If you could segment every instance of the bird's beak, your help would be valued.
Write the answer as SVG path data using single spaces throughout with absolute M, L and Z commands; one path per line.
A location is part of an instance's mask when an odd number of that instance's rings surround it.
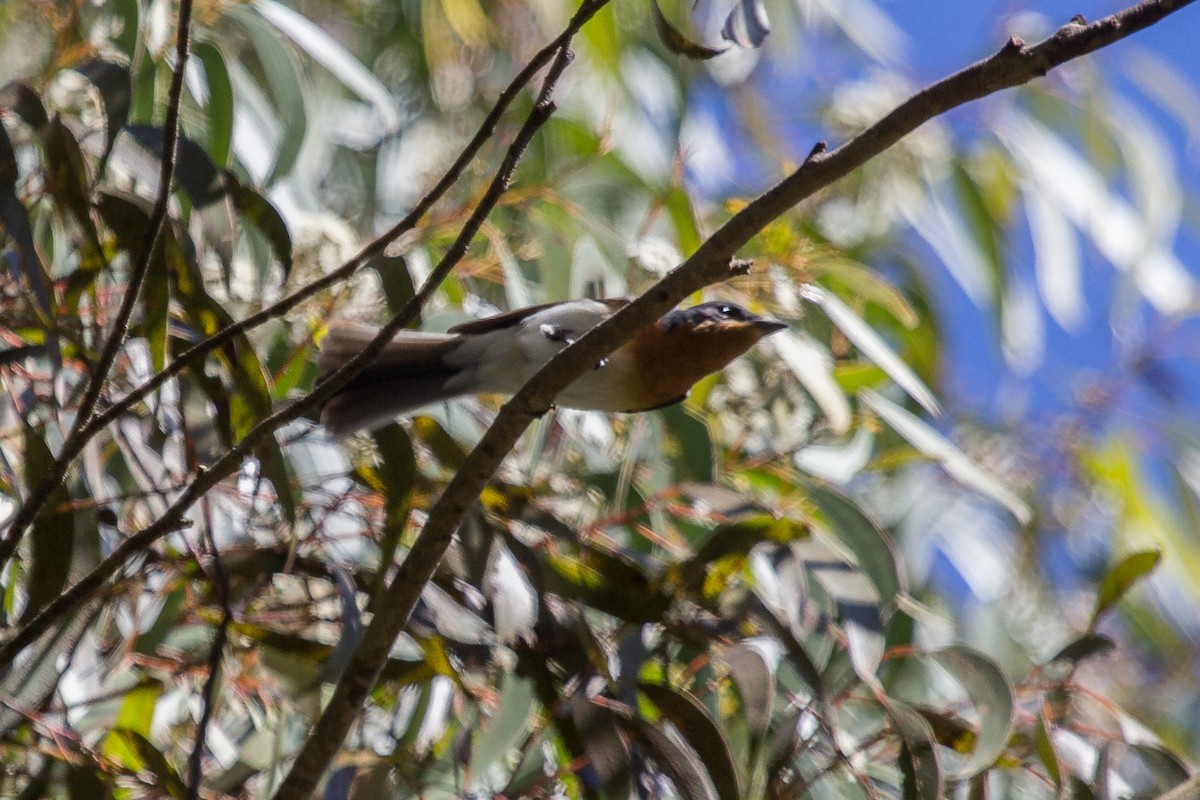
M 788 324 L 783 322 L 764 318 L 755 318 L 752 323 L 755 328 L 760 332 L 763 337 L 788 328 Z

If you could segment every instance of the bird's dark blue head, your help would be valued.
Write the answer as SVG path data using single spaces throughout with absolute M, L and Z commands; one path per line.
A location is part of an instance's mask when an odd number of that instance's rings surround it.
M 754 332 L 760 336 L 764 336 L 786 328 L 787 324 L 757 316 L 736 304 L 724 301 L 711 301 L 683 309 L 676 309 L 668 313 L 661 318 L 659 325 L 664 332 L 683 331 L 742 331 L 747 333 Z

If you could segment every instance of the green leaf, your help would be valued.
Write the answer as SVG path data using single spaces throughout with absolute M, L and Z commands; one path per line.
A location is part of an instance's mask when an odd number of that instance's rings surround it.
M 144 307 L 141 323 L 141 332 L 147 341 L 154 370 L 161 370 L 165 363 L 170 292 L 167 263 L 164 257 L 165 240 L 169 235 L 165 226 L 151 260 L 142 291 Z M 102 191 L 98 197 L 97 209 L 104 223 L 116 237 L 119 248 L 129 254 L 130 259 L 137 258 L 149 223 L 150 202 L 139 196 L 121 191 Z
M 879 524 L 865 513 L 850 497 L 828 485 L 809 480 L 804 483 L 805 493 L 810 502 L 816 507 L 823 530 L 843 544 L 854 557 L 859 568 L 867 576 L 878 593 L 881 606 L 890 612 L 898 598 L 905 590 L 894 547 L 890 537 Z
M 1009 677 L 994 660 L 974 649 L 964 646 L 952 646 L 929 654 L 931 659 L 940 665 L 961 684 L 976 707 L 980 716 L 980 728 L 975 748 L 970 757 L 959 769 L 952 771 L 951 776 L 956 780 L 966 780 L 990 768 L 1004 751 L 1012 730 L 1015 712 L 1015 693 Z
M 902 793 L 903 800 L 940 800 L 943 790 L 943 777 L 934 743 L 933 731 L 924 717 L 911 707 L 894 699 L 888 699 L 884 706 L 895 730 L 901 740 L 901 750 L 899 764 L 903 776 Z
M 1021 524 L 1027 524 L 1032 518 L 1032 512 L 1026 502 L 974 462 L 948 439 L 916 416 L 874 391 L 865 390 L 858 396 L 905 440 L 921 453 L 939 463 L 954 478 L 965 485 L 989 496 L 1006 507 Z
M 638 687 L 673 725 L 699 756 L 721 800 L 738 800 L 741 796 L 737 772 L 728 742 L 702 703 L 690 693 L 661 684 L 639 683 Z
M 670 459 L 675 479 L 705 483 L 714 482 L 716 469 L 714 447 L 707 425 L 685 410 L 681 403 L 663 409 L 658 412 L 679 449 L 679 453 Z
M 996 292 L 992 299 L 995 308 L 999 308 L 1002 301 L 1007 274 L 1004 252 L 1005 240 L 1005 230 L 1000 221 L 994 217 L 981 189 L 959 159 L 953 159 L 952 175 L 967 225 L 976 246 L 991 271 L 991 285 Z
M 659 0 L 651 0 L 651 4 L 656 31 L 664 45 L 672 52 L 697 60 L 707 60 L 723 53 L 725 49 L 715 49 L 700 44 L 689 39 L 670 23 L 663 14 L 659 5 Z
M 1088 633 L 1066 645 L 1047 662 L 1068 662 L 1073 666 L 1087 659 L 1113 651 L 1116 647 L 1116 643 L 1108 637 L 1100 634 Z
M 607 552 L 584 544 L 576 557 L 553 553 L 547 556 L 547 575 L 546 588 L 632 623 L 655 622 L 670 604 L 670 598 L 663 595 L 638 566 L 619 555 Z
M 105 756 L 113 759 L 128 769 L 135 771 L 142 769 L 146 764 L 138 746 L 129 734 L 135 734 L 143 737 L 148 736 L 155 706 L 163 691 L 163 685 L 156 681 L 141 684 L 125 694 L 115 721 L 113 727 L 101 744 L 100 749 Z
M 1152 550 L 1133 553 L 1125 557 L 1117 564 L 1111 568 L 1102 580 L 1090 623 L 1089 629 L 1094 628 L 1100 617 L 1109 610 L 1118 602 L 1140 581 L 1151 573 L 1160 563 L 1162 556 L 1161 551 Z
M 187 136 L 180 135 L 177 140 L 177 152 L 174 179 L 186 193 L 194 206 L 199 210 L 220 199 L 224 193 L 220 173 L 204 148 Z M 165 132 L 161 126 L 147 124 L 126 125 L 126 132 L 144 149 L 160 161 L 165 157 Z
M 280 264 L 284 280 L 290 276 L 292 265 L 292 244 L 289 231 L 282 217 L 272 203 L 256 190 L 241 184 L 232 172 L 225 172 L 224 177 L 225 187 L 233 206 L 243 219 L 251 223 L 267 240 Z
M 207 136 L 207 152 L 218 169 L 228 167 L 232 140 L 234 99 L 232 86 L 223 55 L 217 46 L 204 40 L 193 44 L 193 53 L 203 66 L 208 92 L 206 109 L 208 117 Z
M 470 772 L 474 775 L 482 775 L 495 764 L 503 763 L 503 759 L 511 749 L 515 748 L 521 737 L 528 731 L 530 719 L 537 707 L 535 701 L 532 680 L 508 672 L 498 687 L 498 698 L 495 710 L 475 733 L 470 761 Z
M 380 255 L 367 262 L 363 267 L 375 270 L 379 277 L 390 314 L 398 314 L 415 295 L 416 290 L 404 256 L 394 256 Z M 420 319 L 419 314 L 412 327 L 419 327 Z
M 742 702 L 742 711 L 751 734 L 756 740 L 766 733 L 770 721 L 775 693 L 775 682 L 773 672 L 761 654 L 756 650 L 745 645 L 734 645 L 723 651 L 722 658 L 728 668 Z
M 299 77 L 298 67 L 291 53 L 284 45 L 276 30 L 267 24 L 251 6 L 234 6 L 226 11 L 224 17 L 238 24 L 250 39 L 256 56 L 262 68 L 278 120 L 280 136 L 273 165 L 262 185 L 269 186 L 277 179 L 291 170 L 303 144 L 306 132 L 306 104 Z
M 61 484 L 52 493 L 44 509 L 35 522 L 30 537 L 32 563 L 25 583 L 28 599 L 20 620 L 23 625 L 47 604 L 58 597 L 70 577 L 75 547 L 75 512 L 70 509 L 71 499 L 65 484 Z M 40 434 L 27 425 L 24 429 L 24 479 L 27 486 L 35 485 L 52 468 L 54 457 Z
M 857 347 L 859 351 L 886 372 L 891 379 L 930 414 L 936 417 L 941 415 L 940 405 L 932 392 L 879 334 L 837 296 L 814 284 L 807 284 L 801 288 L 801 296 L 820 307 L 843 334 Z

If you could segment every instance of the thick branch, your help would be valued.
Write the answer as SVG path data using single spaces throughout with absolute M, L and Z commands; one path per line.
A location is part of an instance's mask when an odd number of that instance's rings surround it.
M 491 427 L 465 460 L 433 508 L 416 542 L 400 567 L 326 709 L 275 800 L 297 800 L 308 797 L 339 746 L 375 682 L 391 648 L 445 552 L 463 516 L 529 423 L 546 411 L 558 393 L 580 375 L 694 291 L 745 270 L 746 264 L 734 260 L 735 253 L 764 227 L 800 201 L 865 163 L 923 124 L 946 111 L 1002 89 L 1025 83 L 1068 61 L 1091 52 L 1150 25 L 1193 0 L 1146 2 L 1089 26 L 1071 24 L 1032 49 L 1013 40 L 998 53 L 919 92 L 874 125 L 833 152 L 825 153 L 818 147 L 798 170 L 734 216 L 690 257 L 647 292 L 561 352 L 533 377 L 501 410 Z

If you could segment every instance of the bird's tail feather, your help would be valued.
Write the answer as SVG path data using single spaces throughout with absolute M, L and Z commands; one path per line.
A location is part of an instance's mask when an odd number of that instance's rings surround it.
M 400 415 L 425 405 L 448 399 L 462 393 L 448 388 L 448 384 L 459 372 L 459 368 L 447 364 L 444 357 L 458 345 L 458 336 L 401 331 L 384 347 L 377 359 L 326 404 L 322 413 L 322 423 L 333 436 L 346 436 L 359 430 L 380 427 Z M 334 322 L 322 342 L 317 364 L 324 374 L 339 368 L 367 346 L 379 331 L 375 326 L 346 322 Z

